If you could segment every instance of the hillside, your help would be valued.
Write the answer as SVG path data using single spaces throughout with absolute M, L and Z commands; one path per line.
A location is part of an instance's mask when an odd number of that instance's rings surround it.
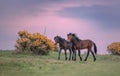
M 77 58 L 77 61 L 65 61 L 64 58 L 64 54 L 61 55 L 61 60 L 57 60 L 57 53 L 55 52 L 51 52 L 50 55 L 46 56 L 41 56 L 33 54 L 16 54 L 10 51 L 0 51 L 0 76 L 119 76 L 120 72 L 120 56 L 106 55 L 101 55 L 97 56 L 97 61 L 93 63 L 92 56 L 88 57 L 88 61 L 86 62 L 82 61 L 81 63 L 79 60 L 79 58 Z M 85 55 L 82 55 L 83 58 L 85 58 Z

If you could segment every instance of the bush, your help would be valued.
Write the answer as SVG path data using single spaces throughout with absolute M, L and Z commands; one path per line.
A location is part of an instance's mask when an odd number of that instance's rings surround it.
M 115 42 L 113 43 L 109 45 L 108 44 L 107 50 L 112 54 L 116 55 L 120 55 L 120 42 Z
M 27 31 L 19 31 L 18 34 L 19 37 L 18 38 L 16 41 L 16 43 L 15 47 L 17 52 L 26 52 L 38 54 L 44 55 L 49 53 L 49 51 L 54 51 L 55 49 L 54 42 L 53 41 L 49 39 L 45 36 L 39 33 L 36 33 L 32 34 Z

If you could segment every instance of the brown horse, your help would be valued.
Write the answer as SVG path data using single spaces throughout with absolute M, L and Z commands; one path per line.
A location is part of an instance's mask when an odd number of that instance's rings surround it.
M 95 57 L 94 53 L 96 54 L 97 54 L 97 49 L 96 45 L 93 41 L 89 40 L 81 40 L 75 35 L 76 34 L 70 33 L 66 35 L 68 36 L 67 37 L 70 42 L 72 42 L 73 46 L 73 50 L 72 48 L 75 58 L 74 56 L 74 60 L 76 60 L 76 51 L 74 50 L 79 50 L 78 53 L 79 56 L 81 61 L 82 61 L 82 59 L 80 55 L 80 50 L 83 49 L 88 49 L 86 59 L 85 57 L 84 61 L 87 61 L 88 55 L 89 57 L 89 53 L 90 51 L 93 56 L 94 61 L 96 61 L 96 57 Z M 92 46 L 94 46 L 94 51 L 93 53 L 92 49 Z

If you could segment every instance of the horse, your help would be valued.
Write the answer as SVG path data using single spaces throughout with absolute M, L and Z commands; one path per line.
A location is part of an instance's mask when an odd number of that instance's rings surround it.
M 55 45 L 58 43 L 59 43 L 60 50 L 59 51 L 58 60 L 60 60 L 60 56 L 62 48 L 65 52 L 65 60 L 67 60 L 67 55 L 66 51 L 69 50 L 70 55 L 69 56 L 69 60 L 71 60 L 71 56 L 72 48 L 72 43 L 59 36 L 56 36 L 54 37 Z
M 74 60 L 76 60 L 76 51 L 74 50 L 78 50 L 78 54 L 80 58 L 81 62 L 82 60 L 82 59 L 80 55 L 80 50 L 85 49 L 89 50 L 87 52 L 86 58 L 85 56 L 84 62 L 85 60 L 86 62 L 89 55 L 89 53 L 90 51 L 93 57 L 93 60 L 96 61 L 95 53 L 96 55 L 97 53 L 97 47 L 95 43 L 91 40 L 87 39 L 88 40 L 82 40 L 77 37 L 76 34 L 70 33 L 66 35 L 68 36 L 67 37 L 70 42 L 72 42 L 73 46 L 73 51 L 75 58 L 74 56 Z M 94 51 L 93 53 L 92 48 L 94 45 Z

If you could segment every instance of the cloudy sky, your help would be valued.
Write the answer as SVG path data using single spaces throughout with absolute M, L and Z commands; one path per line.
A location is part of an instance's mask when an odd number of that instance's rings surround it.
M 43 34 L 46 27 L 46 31 L 45 35 L 51 39 L 53 39 L 54 36 L 59 35 L 63 37 L 63 38 L 67 38 L 66 34 L 70 33 L 68 32 L 76 33 L 80 39 L 90 39 L 95 42 L 98 48 L 98 53 L 101 54 L 105 54 L 107 53 L 106 50 L 107 45 L 113 42 L 120 41 L 120 0 L 0 0 L 0 49 L 15 49 L 14 46 L 16 40 L 18 36 L 17 37 L 17 32 L 21 30 L 27 30 L 31 33 L 39 32 Z

